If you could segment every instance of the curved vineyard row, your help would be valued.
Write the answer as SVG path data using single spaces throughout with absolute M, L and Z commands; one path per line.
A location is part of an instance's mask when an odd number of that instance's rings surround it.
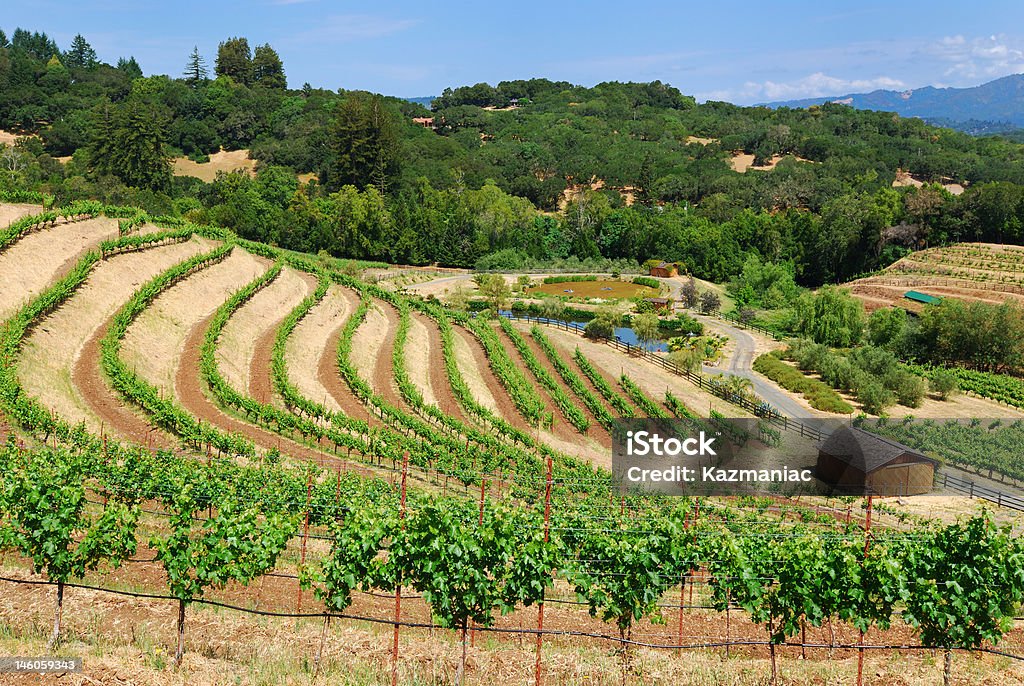
M 531 335 L 562 379 L 592 413 L 599 423 L 607 429 L 611 430 L 614 417 L 596 395 L 587 387 L 579 376 L 571 369 L 538 326 L 534 325 L 531 329 Z
M 584 433 L 590 428 L 590 421 L 562 389 L 551 375 L 541 364 L 527 344 L 523 337 L 507 318 L 501 317 L 499 321 L 502 330 L 511 341 L 523 359 L 527 367 L 540 384 L 547 390 L 563 415 L 580 433 Z

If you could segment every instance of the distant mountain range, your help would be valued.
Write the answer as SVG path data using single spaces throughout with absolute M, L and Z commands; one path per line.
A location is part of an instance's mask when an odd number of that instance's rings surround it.
M 1024 127 L 1024 73 L 1000 78 L 978 86 L 963 88 L 936 88 L 931 86 L 904 91 L 878 90 L 869 93 L 851 94 L 766 103 L 768 107 L 782 107 L 803 108 L 828 102 L 837 102 L 861 109 L 891 111 L 907 117 L 919 117 L 935 125 L 952 127 L 975 135 L 1003 133 Z
M 414 103 L 420 104 L 428 108 L 430 107 L 432 102 L 437 96 L 426 96 L 422 97 L 418 97 L 404 98 L 404 100 Z

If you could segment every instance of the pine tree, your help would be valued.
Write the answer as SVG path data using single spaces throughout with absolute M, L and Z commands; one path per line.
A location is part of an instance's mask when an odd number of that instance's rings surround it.
M 97 56 L 95 51 L 92 47 L 81 34 L 77 34 L 72 41 L 71 47 L 65 56 L 65 60 L 66 64 L 69 68 L 74 67 L 91 69 L 97 65 Z
M 127 75 L 131 79 L 141 78 L 143 74 L 141 67 L 133 56 L 128 57 L 130 58 L 119 58 L 116 68 Z
M 349 184 L 362 188 L 374 185 L 381 194 L 386 194 L 390 179 L 396 175 L 399 142 L 395 118 L 380 96 L 369 96 L 351 93 L 342 104 L 329 130 L 331 158 L 328 162 L 323 182 L 328 188 L 334 190 Z
M 107 104 L 97 112 L 92 143 L 90 147 L 91 170 L 98 175 L 113 175 L 130 187 L 164 190 L 169 186 L 171 178 L 170 160 L 163 150 L 164 133 L 155 110 L 142 102 L 130 99 L 118 107 Z
M 268 88 L 285 89 L 287 85 L 283 64 L 277 52 L 268 44 L 264 44 L 255 49 L 253 64 L 253 80 L 255 84 Z
M 116 162 L 117 148 L 115 138 L 116 125 L 115 120 L 116 111 L 113 105 L 108 102 L 100 106 L 94 117 L 94 124 L 92 128 L 93 136 L 90 151 L 91 167 L 93 172 L 100 176 L 113 175 Z
M 6 35 L 2 29 L 0 29 L 0 48 L 6 48 L 10 45 L 8 39 Z
M 243 38 L 231 38 L 219 44 L 215 67 L 216 76 L 228 76 L 238 83 L 248 85 L 252 83 L 253 73 L 252 55 L 247 39 Z
M 208 79 L 208 71 L 205 59 L 201 55 L 198 50 L 198 46 L 195 46 L 189 58 L 184 72 L 184 76 L 186 80 L 190 85 L 194 86 Z

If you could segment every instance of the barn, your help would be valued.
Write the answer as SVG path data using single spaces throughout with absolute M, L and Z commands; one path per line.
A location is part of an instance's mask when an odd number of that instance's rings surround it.
M 652 297 L 650 298 L 645 298 L 645 302 L 651 303 L 655 311 L 671 311 L 673 302 L 671 299 L 660 297 Z
M 882 495 L 916 495 L 929 492 L 933 486 L 934 474 L 938 461 L 902 444 L 855 427 L 844 427 L 833 432 L 819 447 L 816 474 L 817 478 L 835 492 Z
M 655 277 L 668 278 L 673 277 L 678 275 L 678 267 L 675 263 L 661 262 L 650 267 L 649 275 Z

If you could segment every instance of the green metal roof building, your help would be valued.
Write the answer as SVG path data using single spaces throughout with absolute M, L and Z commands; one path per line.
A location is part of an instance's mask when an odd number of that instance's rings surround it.
M 910 300 L 926 304 L 936 304 L 940 302 L 942 298 L 911 290 L 905 293 L 904 297 Z

